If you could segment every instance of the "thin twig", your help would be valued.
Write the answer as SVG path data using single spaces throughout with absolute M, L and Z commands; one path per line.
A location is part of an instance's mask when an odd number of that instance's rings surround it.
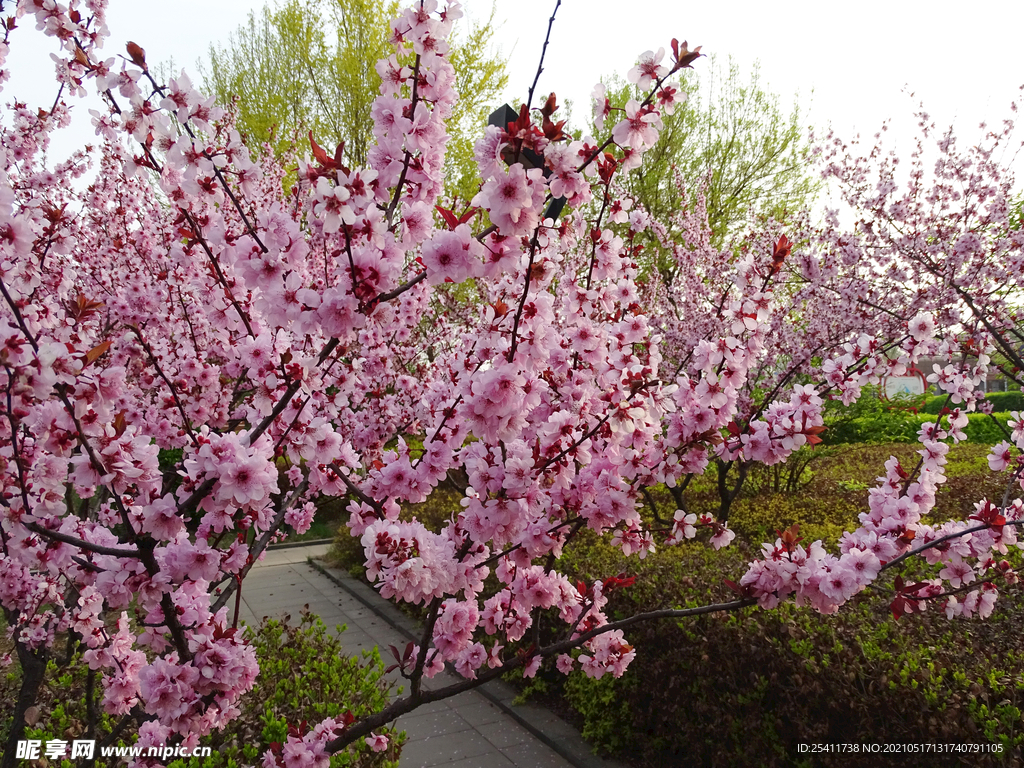
M 543 65 L 546 52 L 549 43 L 551 32 L 557 11 L 561 4 L 561 0 L 557 0 L 555 7 L 549 19 L 547 33 L 543 45 L 537 71 L 533 82 L 528 91 L 527 106 L 532 106 L 534 92 L 539 80 L 540 76 L 543 71 Z

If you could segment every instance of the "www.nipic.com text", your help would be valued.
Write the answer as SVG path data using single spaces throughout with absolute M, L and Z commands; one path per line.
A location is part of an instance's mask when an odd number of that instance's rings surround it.
M 27 760 L 44 758 L 51 759 L 68 757 L 72 759 L 79 758 L 92 759 L 95 755 L 95 740 L 75 740 L 70 743 L 64 740 L 46 740 L 30 740 L 18 740 L 15 758 Z M 101 757 L 153 757 L 163 760 L 181 757 L 206 757 L 211 755 L 211 747 L 207 746 L 191 748 L 182 746 L 159 745 L 147 747 L 100 746 Z

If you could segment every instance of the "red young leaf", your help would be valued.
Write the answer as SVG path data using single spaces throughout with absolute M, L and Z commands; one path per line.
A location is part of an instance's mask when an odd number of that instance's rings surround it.
M 910 602 L 901 596 L 897 596 L 890 605 L 890 609 L 894 619 L 897 620 L 906 612 L 912 612 L 912 610 L 907 610 Z
M 461 223 L 467 223 L 481 210 L 477 207 L 470 207 L 459 217 L 458 222 Z
M 724 582 L 727 587 L 735 593 L 741 597 L 746 595 L 746 590 L 734 581 L 725 578 Z
M 786 257 L 790 255 L 792 244 L 785 235 L 782 235 L 774 246 L 773 253 L 773 261 L 780 264 Z
M 332 165 L 332 159 L 327 154 L 324 149 L 319 146 L 313 137 L 313 132 L 309 130 L 309 138 L 311 145 L 313 154 L 318 163 L 324 166 L 328 166 Z
M 111 341 L 106 341 L 94 347 L 87 352 L 85 356 L 85 362 L 84 367 L 86 367 L 93 363 L 107 351 L 111 345 Z
M 701 46 L 699 46 L 692 51 L 688 50 L 688 44 L 686 40 L 680 44 L 677 39 L 673 38 L 671 42 L 671 46 L 673 51 L 673 57 L 676 62 L 675 69 L 686 68 L 692 68 L 691 63 L 701 56 Z
M 796 546 L 798 542 L 803 539 L 799 536 L 799 523 L 794 523 L 790 528 L 779 533 L 780 538 L 787 551 L 792 551 Z
M 909 546 L 915 538 L 915 531 L 911 530 L 907 530 L 897 539 L 897 543 L 903 546 Z
M 545 103 L 540 110 L 542 115 L 546 118 L 550 118 L 551 116 L 558 108 L 556 100 L 556 95 L 553 91 L 547 99 Z
M 444 208 L 439 205 L 435 205 L 435 208 L 448 226 L 449 230 L 455 230 L 459 223 L 459 220 L 452 211 Z
M 97 310 L 105 306 L 103 302 L 94 301 L 87 299 L 84 295 L 80 293 L 75 300 L 66 306 L 67 310 L 73 321 L 78 322 L 86 319 L 96 313 Z

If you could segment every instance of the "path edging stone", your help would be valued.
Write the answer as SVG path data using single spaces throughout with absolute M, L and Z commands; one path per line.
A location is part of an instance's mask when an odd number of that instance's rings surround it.
M 289 542 L 286 541 L 281 543 L 271 544 L 266 547 L 266 551 L 272 551 L 315 546 L 326 544 L 333 544 L 334 538 L 323 538 L 321 539 L 305 540 Z
M 512 705 L 517 693 L 513 687 L 501 680 L 492 680 L 475 689 L 541 741 L 578 768 L 626 768 L 621 762 L 597 757 L 575 728 L 543 707 L 530 704 Z M 309 557 L 308 564 L 329 579 L 410 640 L 418 643 L 418 626 L 415 621 L 377 593 L 372 587 L 354 578 L 342 569 L 329 566 L 318 560 Z

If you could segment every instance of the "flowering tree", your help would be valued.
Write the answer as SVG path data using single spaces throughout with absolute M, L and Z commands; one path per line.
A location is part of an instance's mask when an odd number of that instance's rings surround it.
M 828 245 L 809 223 L 807 212 L 793 217 L 786 227 L 774 221 L 760 222 L 758 229 L 737 240 L 733 250 L 719 250 L 712 245 L 702 195 L 697 194 L 697 204 L 674 215 L 671 231 L 659 222 L 634 214 L 633 218 L 651 230 L 654 241 L 672 263 L 673 280 L 660 284 L 653 292 L 665 339 L 662 345 L 667 363 L 697 380 L 706 354 L 718 365 L 717 384 L 730 385 L 735 397 L 733 420 L 727 427 L 733 438 L 748 432 L 755 443 L 764 442 L 775 455 L 752 459 L 750 448 L 718 451 L 714 459 L 717 472 L 720 522 L 727 520 L 730 507 L 742 489 L 751 467 L 756 463 L 774 465 L 789 456 L 794 448 L 820 443 L 821 426 L 807 433 L 786 409 L 773 405 L 780 395 L 796 385 L 804 385 L 801 397 L 827 398 L 832 387 L 823 379 L 823 366 L 852 350 L 851 342 L 862 336 L 887 349 L 897 348 L 906 331 L 906 321 L 856 301 L 863 289 L 863 277 L 853 268 L 826 269 L 814 268 L 828 259 Z M 771 254 L 761 274 L 770 278 L 770 290 L 755 293 L 743 323 L 757 324 L 759 344 L 749 349 L 744 373 L 734 363 L 738 340 L 732 336 L 732 320 L 722 313 L 747 253 Z M 672 489 L 677 505 L 685 508 L 685 482 Z M 790 257 L 796 241 L 797 258 Z M 656 508 L 653 498 L 646 500 Z
M 713 56 L 698 69 L 685 71 L 678 86 L 687 94 L 686 108 L 662 115 L 664 126 L 656 149 L 645 154 L 642 167 L 622 179 L 633 197 L 665 225 L 672 226 L 675 213 L 681 206 L 703 205 L 707 210 L 713 244 L 722 248 L 743 231 L 752 208 L 759 213 L 785 217 L 811 204 L 821 187 L 808 156 L 810 147 L 804 126 L 805 118 L 796 99 L 788 113 L 781 107 L 779 96 L 767 90 L 760 77 L 760 65 L 755 61 L 748 77 L 730 57 L 724 65 Z M 613 77 L 608 85 L 599 86 L 613 105 L 621 106 L 639 93 L 635 86 Z M 670 275 L 675 266 L 672 260 L 658 260 L 658 267 Z M 673 182 L 673 168 L 689 183 L 682 186 Z
M 820 234 L 824 243 L 835 254 L 834 265 L 856 265 L 862 281 L 856 301 L 908 323 L 919 308 L 938 308 L 932 324 L 920 320 L 922 333 L 934 327 L 959 329 L 964 360 L 987 365 L 993 361 L 983 359 L 986 348 L 999 353 L 999 370 L 1018 385 L 1023 384 L 1017 316 L 1021 299 L 1017 281 L 1020 270 L 1022 235 L 1013 190 L 1014 178 L 996 157 L 1014 149 L 1012 142 L 1014 120 L 1004 120 L 1000 130 L 989 130 L 981 143 L 961 152 L 951 128 L 940 134 L 923 109 L 917 114 L 918 134 L 902 186 L 897 172 L 901 160 L 891 151 L 885 155 L 877 145 L 865 156 L 856 156 L 859 140 L 846 144 L 830 133 L 816 150 L 824 177 L 835 180 L 845 202 L 858 214 L 852 229 L 841 229 L 834 211 Z M 951 384 L 954 404 L 968 399 L 971 381 L 947 381 L 952 372 L 931 380 Z M 934 163 L 933 173 L 927 172 L 925 163 Z
M 86 648 L 85 659 L 102 677 L 102 708 L 121 719 L 114 733 L 137 726 L 140 746 L 196 741 L 236 716 L 238 697 L 253 686 L 259 669 L 237 619 L 245 575 L 283 528 L 307 529 L 319 494 L 349 496 L 350 530 L 364 546 L 368 573 L 384 597 L 427 606 L 422 640 L 396 658 L 410 693 L 371 717 L 327 719 L 265 754 L 264 765 L 325 765 L 328 755 L 356 744 L 385 749 L 380 727 L 422 704 L 459 693 L 513 669 L 530 676 L 551 659 L 562 672 L 621 675 L 636 653 L 623 634 L 635 622 L 775 605 L 791 598 L 829 614 L 887 570 L 920 552 L 937 566 L 934 581 L 895 585 L 894 614 L 940 599 L 966 615 L 991 612 L 997 578 L 1014 581 L 1012 569 L 996 562 L 1024 520 L 1022 503 L 981 503 L 974 521 L 933 529 L 922 521 L 933 502 L 949 440 L 962 439 L 960 412 L 922 431 L 922 462 L 915 474 L 890 461 L 858 530 L 845 535 L 838 555 L 785 532 L 752 563 L 729 602 L 609 620 L 602 610 L 618 578 L 573 584 L 557 568 L 559 556 L 586 527 L 641 557 L 660 543 L 637 509 L 644 487 L 679 484 L 719 456 L 774 463 L 821 431 L 821 393 L 854 400 L 862 386 L 927 354 L 953 356 L 951 340 L 935 337 L 934 315 L 916 311 L 891 354 L 866 334 L 821 366 L 821 387 L 778 385 L 778 398 L 760 415 L 736 424 L 738 396 L 765 347 L 775 282 L 790 255 L 773 236 L 728 265 L 718 310 L 680 366 L 663 364 L 663 331 L 640 305 L 633 251 L 607 224 L 622 208 L 613 181 L 657 141 L 661 114 L 682 98 L 670 79 L 700 54 L 672 40 L 672 52 L 645 52 L 629 76 L 647 96 L 617 112 L 597 101 L 610 126 L 604 139 L 564 136 L 554 96 L 531 110 L 536 82 L 514 122 L 487 129 L 475 148 L 483 183 L 469 212 L 434 211 L 443 180 L 445 123 L 456 99 L 445 39 L 460 7 L 422 0 L 390 24 L 395 54 L 383 62 L 367 168 L 352 168 L 314 142 L 290 195 L 280 194 L 285 169 L 270 159 L 254 164 L 230 121 L 182 75 L 163 86 L 150 75 L 143 49 L 129 42 L 126 57 L 103 59 L 104 3 L 24 0 L 17 11 L 60 42 L 58 73 L 62 95 L 96 86 L 109 107 L 93 119 L 103 144 L 96 181 L 80 192 L 74 186 L 91 159 L 84 151 L 50 171 L 39 160 L 51 133 L 68 122 L 68 106 L 34 114 L 19 106 L 2 137 L 0 212 L 2 544 L 0 594 L 25 681 L 10 738 L 16 740 L 57 633 L 71 632 Z M 461 509 L 439 532 L 401 514 L 401 504 L 423 501 L 452 469 L 469 477 Z M 454 319 L 431 314 L 436 287 L 471 280 L 485 300 Z M 705 534 L 717 549 L 734 538 L 726 523 L 678 511 L 665 544 Z M 450 664 L 465 680 L 428 691 L 422 684 Z M 973 400 L 971 380 L 940 377 L 954 398 Z M 545 217 L 548 203 L 563 196 L 571 212 L 557 221 Z M 525 149 L 543 158 L 545 167 L 525 168 Z M 938 298 L 922 307 L 944 318 Z M 826 256 L 801 269 L 829 268 Z M 541 618 L 558 629 L 541 636 Z

